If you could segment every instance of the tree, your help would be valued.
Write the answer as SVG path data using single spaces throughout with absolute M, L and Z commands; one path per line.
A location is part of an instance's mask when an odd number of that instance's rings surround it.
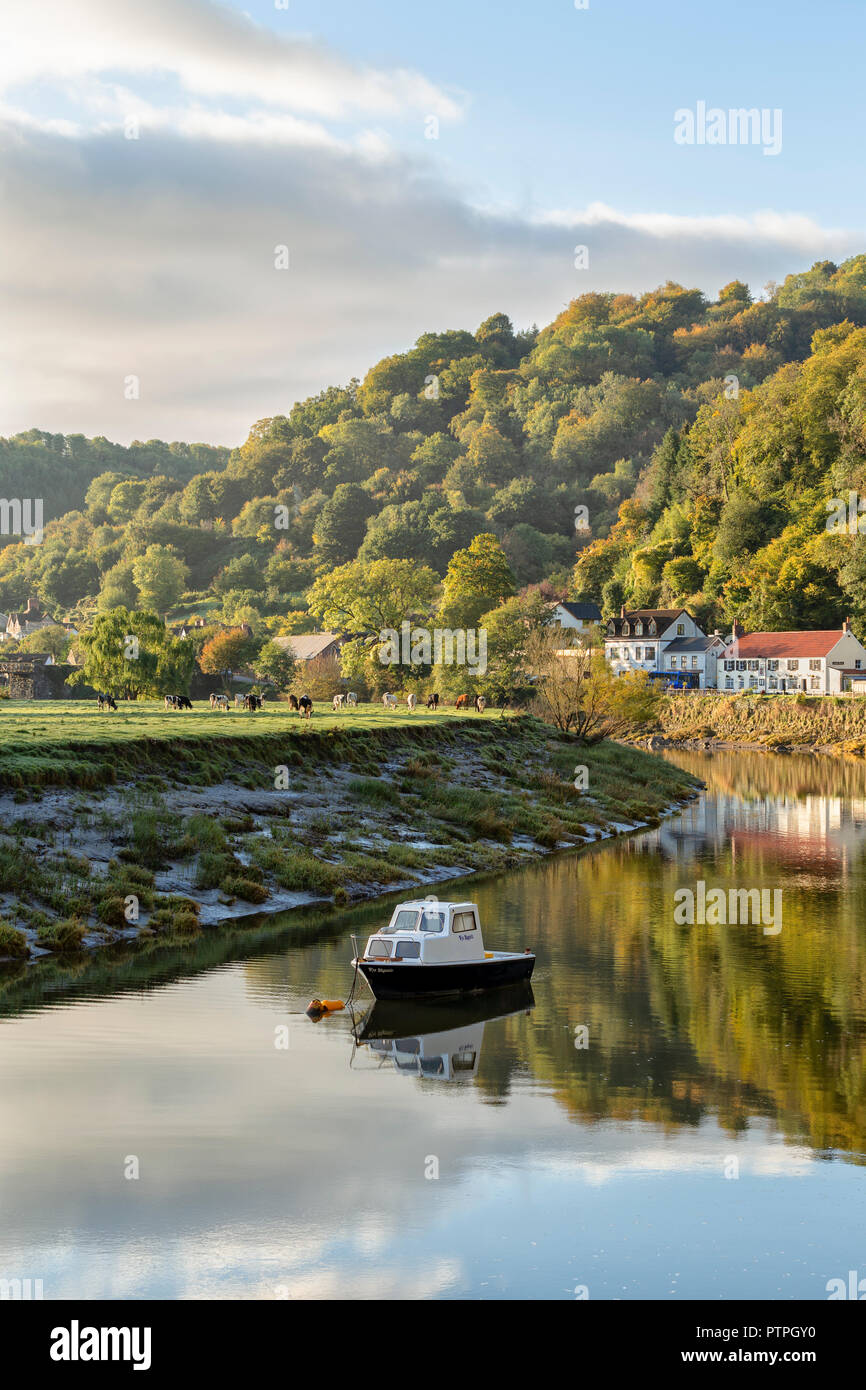
M 218 633 L 206 643 L 202 649 L 199 661 L 202 672 L 219 676 L 223 683 L 224 689 L 228 692 L 231 675 L 247 666 L 255 657 L 257 643 L 241 629 Z
M 337 565 L 353 560 L 364 538 L 367 519 L 375 509 L 376 505 L 367 491 L 355 483 L 342 483 L 336 487 L 333 494 L 321 509 L 316 520 L 313 539 L 318 557 L 328 565 Z
M 234 557 L 213 579 L 213 588 L 216 593 L 226 594 L 236 590 L 249 590 L 253 592 L 259 592 L 264 589 L 266 581 L 260 560 L 251 554 Z
M 486 633 L 487 669 L 481 685 L 492 692 L 503 706 L 511 703 L 521 692 L 530 690 L 528 649 L 534 634 L 544 629 L 550 620 L 550 609 L 537 589 L 524 596 L 514 596 L 481 617 L 481 629 Z
M 454 628 L 476 627 L 480 617 L 497 603 L 513 594 L 515 589 L 514 576 L 502 547 L 493 534 L 478 534 L 467 548 L 456 552 L 449 563 L 444 582 L 442 602 L 439 617 L 443 626 Z
M 142 602 L 148 608 L 164 616 L 179 600 L 189 580 L 189 569 L 173 547 L 156 544 L 150 544 L 144 554 L 133 560 L 133 576 Z
M 295 675 L 297 663 L 291 648 L 283 646 L 272 639 L 264 644 L 254 662 L 255 675 L 268 679 L 279 691 L 287 691 L 292 685 Z
M 126 699 L 187 692 L 194 665 L 195 655 L 192 644 L 172 637 L 158 615 L 148 612 L 131 612 L 121 606 L 95 618 L 92 628 L 80 634 L 78 646 L 83 655 L 83 664 L 69 679 L 69 684 L 86 684 L 101 692 L 124 695 Z
M 582 742 L 589 744 L 631 732 L 656 717 L 661 696 L 648 680 L 645 672 L 628 672 L 618 676 L 612 673 L 602 652 L 580 645 L 565 649 L 561 632 L 551 628 L 534 631 L 528 645 L 528 656 L 536 679 L 540 703 L 546 717 L 564 732 L 573 731 Z
M 356 561 L 342 566 L 316 580 L 308 594 L 309 610 L 322 620 L 327 630 L 363 635 L 376 633 L 386 628 L 399 629 L 402 622 L 427 613 L 439 580 L 434 571 L 409 560 L 383 558 L 366 565 Z
M 100 611 L 107 611 L 117 607 L 133 608 L 137 599 L 137 591 L 134 579 L 132 562 L 120 561 L 105 572 L 96 605 Z
M 25 653 L 49 653 L 57 664 L 65 661 L 71 644 L 71 637 L 61 625 L 57 624 L 42 629 L 22 638 L 18 644 L 18 651 Z

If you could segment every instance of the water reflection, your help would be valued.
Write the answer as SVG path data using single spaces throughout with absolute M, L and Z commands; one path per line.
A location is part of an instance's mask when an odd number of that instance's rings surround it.
M 427 1080 L 468 1083 L 478 1072 L 486 1023 L 519 1013 L 530 1014 L 535 1002 L 531 985 L 513 989 L 496 990 L 486 995 L 442 1004 L 413 1004 L 379 1001 L 358 1021 L 353 1030 L 355 1046 L 367 1050 L 378 1066 L 389 1061 L 397 1073 Z
M 349 933 L 364 934 L 390 915 L 390 901 L 293 922 L 284 934 L 211 934 L 173 957 L 123 956 L 117 965 L 82 962 L 76 979 L 56 973 L 9 984 L 0 1036 L 0 1198 L 0 1272 L 46 1278 L 46 1296 L 274 1297 L 278 1287 L 297 1297 L 470 1296 L 569 1297 L 569 1285 L 589 1283 L 592 1297 L 825 1297 L 825 1281 L 856 1267 L 866 1207 L 866 765 L 732 752 L 675 756 L 707 782 L 707 795 L 658 829 L 471 884 L 490 938 L 504 950 L 535 949 L 539 956 L 529 1000 L 493 994 L 459 1005 L 373 1005 L 313 1025 L 303 1012 L 310 997 L 345 998 L 351 981 Z M 673 894 L 699 879 L 711 886 L 783 889 L 783 930 L 773 937 L 754 926 L 676 926 Z M 122 1165 L 130 1152 L 141 1157 L 142 1181 L 126 1183 Z M 466 898 L 466 882 L 439 888 L 442 897 Z M 437 1157 L 440 1180 L 429 1182 L 425 1163 Z M 733 1156 L 740 1180 L 725 1180 Z

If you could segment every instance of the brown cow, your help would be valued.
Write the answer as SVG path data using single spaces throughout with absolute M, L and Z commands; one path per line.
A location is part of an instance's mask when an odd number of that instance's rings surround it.
M 468 708 L 469 700 L 469 696 L 466 694 L 462 694 L 457 697 L 455 704 L 455 708 L 458 710 Z

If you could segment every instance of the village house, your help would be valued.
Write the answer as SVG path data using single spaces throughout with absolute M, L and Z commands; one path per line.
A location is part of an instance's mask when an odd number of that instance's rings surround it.
M 327 633 L 310 633 L 276 637 L 274 640 L 277 645 L 293 653 L 297 661 L 307 661 L 338 656 L 344 639 L 339 634 Z
M 565 629 L 569 629 L 576 632 L 580 632 L 602 623 L 602 616 L 600 608 L 593 602 L 562 601 L 555 604 L 552 611 L 553 622 Z
M 850 620 L 846 619 L 839 629 L 795 632 L 761 632 L 746 634 L 740 624 L 735 622 L 732 636 L 718 665 L 717 689 L 732 691 L 751 688 L 771 692 L 797 691 L 815 694 L 841 693 L 848 689 L 860 693 L 864 688 L 858 677 L 862 671 L 866 674 L 866 649 L 853 634 Z
M 10 613 L 3 624 L 2 640 L 10 639 L 18 640 L 48 627 L 58 625 L 56 619 L 43 611 L 39 602 L 35 597 L 29 597 L 24 610 Z M 58 624 L 66 627 L 69 631 L 69 624 Z
M 615 674 L 636 670 L 644 671 L 652 678 L 692 688 L 715 688 L 717 660 L 726 647 L 719 633 L 707 636 L 685 608 L 626 610 L 622 607 L 619 617 L 607 620 L 605 635 L 605 656 Z

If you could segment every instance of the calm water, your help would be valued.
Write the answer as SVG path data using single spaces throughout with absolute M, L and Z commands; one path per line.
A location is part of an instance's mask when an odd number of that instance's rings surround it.
M 240 938 L 231 951 L 210 938 L 182 967 L 84 968 L 76 981 L 40 993 L 10 985 L 0 1026 L 0 1276 L 42 1278 L 46 1298 L 571 1298 L 585 1285 L 591 1298 L 826 1298 L 825 1283 L 866 1264 L 866 768 L 824 761 L 727 754 L 676 757 L 708 782 L 707 795 L 659 830 L 451 891 L 479 900 L 490 945 L 538 950 L 532 994 L 419 1012 L 378 1006 L 313 1024 L 303 1013 L 310 996 L 345 997 L 350 983 L 348 932 L 368 930 L 391 909 L 383 904 L 323 925 L 314 944 Z M 675 926 L 673 894 L 700 879 L 712 886 L 783 888 L 783 930 L 774 937 L 757 926 Z M 274 1046 L 284 1025 L 289 1047 Z

